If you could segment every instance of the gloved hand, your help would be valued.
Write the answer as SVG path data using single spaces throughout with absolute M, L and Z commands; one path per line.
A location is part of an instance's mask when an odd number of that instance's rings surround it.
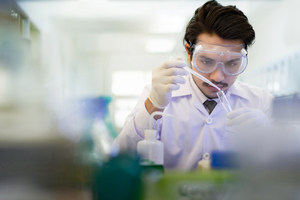
M 267 115 L 261 111 L 262 110 L 249 108 L 243 107 L 245 108 L 240 108 L 232 111 L 227 114 L 226 116 L 230 119 L 227 123 L 226 125 L 235 127 L 237 131 L 245 131 L 252 130 L 258 128 L 266 128 L 270 126 L 270 123 Z
M 184 62 L 179 58 L 175 59 L 177 60 L 170 60 L 165 62 L 157 68 L 153 69 L 152 74 L 152 87 L 149 96 L 149 98 L 152 103 L 156 108 L 163 109 L 168 105 L 171 99 L 171 95 L 173 90 L 177 90 L 181 87 L 177 84 L 183 84 L 187 81 L 181 76 L 188 75 L 188 72 L 184 69 L 182 67 L 186 66 L 186 63 Z

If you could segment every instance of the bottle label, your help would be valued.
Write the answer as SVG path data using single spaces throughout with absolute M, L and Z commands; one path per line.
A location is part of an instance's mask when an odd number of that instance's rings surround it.
M 154 165 L 157 164 L 153 161 L 148 159 L 140 159 L 140 165 Z
M 150 142 L 147 145 L 147 141 L 142 141 L 138 144 L 138 148 L 137 150 L 140 157 L 140 165 L 163 165 L 164 160 L 163 149 L 163 145 L 155 145 Z

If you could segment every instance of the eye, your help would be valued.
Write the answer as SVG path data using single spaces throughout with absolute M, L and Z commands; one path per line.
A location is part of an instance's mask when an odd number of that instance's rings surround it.
M 211 65 L 212 63 L 212 61 L 206 60 L 201 60 L 201 62 L 205 65 Z
M 233 67 L 237 66 L 237 63 L 235 62 L 229 62 L 228 65 L 229 67 Z
M 226 65 L 225 63 L 226 67 L 233 68 L 239 67 L 240 63 L 241 64 L 240 60 L 234 59 L 236 60 L 233 60 L 226 62 Z

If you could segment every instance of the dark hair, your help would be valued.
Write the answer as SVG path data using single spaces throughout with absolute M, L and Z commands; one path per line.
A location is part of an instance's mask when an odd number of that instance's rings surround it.
M 192 56 L 193 49 L 191 48 L 194 43 L 195 45 L 198 35 L 204 33 L 213 35 L 214 34 L 223 39 L 228 40 L 242 40 L 246 48 L 252 44 L 255 37 L 255 33 L 245 14 L 234 6 L 223 6 L 216 1 L 212 0 L 207 2 L 201 7 L 196 10 L 194 15 L 189 22 L 186 28 L 184 39 L 185 42 L 189 43 L 190 47 L 189 52 Z

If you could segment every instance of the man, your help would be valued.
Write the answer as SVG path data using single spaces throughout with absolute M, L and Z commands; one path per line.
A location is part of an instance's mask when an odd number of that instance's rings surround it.
M 213 150 L 229 150 L 236 146 L 234 138 L 244 129 L 267 126 L 272 99 L 272 95 L 260 88 L 236 81 L 238 75 L 244 71 L 247 65 L 247 49 L 252 43 L 255 37 L 255 33 L 246 16 L 234 6 L 223 6 L 213 0 L 206 3 L 195 11 L 194 15 L 187 26 L 184 38 L 187 55 L 187 60 L 193 70 L 207 79 L 224 91 L 232 109 L 228 115 L 217 97 L 218 90 L 185 70 L 186 63 L 180 59 L 168 60 L 152 71 L 152 85 L 145 88 L 136 106 L 126 120 L 124 128 L 116 139 L 121 149 L 130 150 L 136 150 L 137 143 L 144 138 L 144 130 L 153 128 L 158 130 L 157 138 L 164 143 L 164 169 L 172 169 L 189 170 L 197 168 L 197 163 L 201 160 L 209 160 Z M 173 115 L 173 117 L 165 116 L 155 116 L 157 126 L 149 127 L 148 123 L 150 116 L 154 111 L 160 111 Z

